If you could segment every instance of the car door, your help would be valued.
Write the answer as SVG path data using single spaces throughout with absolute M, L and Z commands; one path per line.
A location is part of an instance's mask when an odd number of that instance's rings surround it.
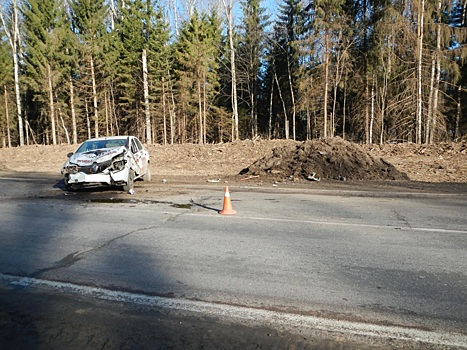
M 148 155 L 145 149 L 141 143 L 137 138 L 132 138 L 131 141 L 131 153 L 132 151 L 134 157 L 137 170 L 136 171 L 138 175 L 142 175 L 145 174 L 147 167 L 148 159 Z

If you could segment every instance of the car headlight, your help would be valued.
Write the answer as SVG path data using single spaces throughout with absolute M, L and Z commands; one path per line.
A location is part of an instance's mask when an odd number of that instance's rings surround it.
M 66 167 L 66 172 L 70 174 L 74 174 L 78 172 L 78 170 L 79 170 L 77 165 L 72 164 L 67 166 Z
M 122 155 L 119 155 L 113 159 L 112 165 L 112 169 L 116 171 L 119 171 L 124 169 L 125 167 L 126 161 Z

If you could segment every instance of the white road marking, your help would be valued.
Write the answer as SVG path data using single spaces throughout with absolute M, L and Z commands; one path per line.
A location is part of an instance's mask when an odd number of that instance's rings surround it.
M 6 275 L 0 273 L 0 284 L 5 285 L 12 285 L 27 288 L 45 287 L 59 292 L 76 294 L 100 299 L 181 311 L 204 314 L 217 317 L 221 316 L 236 321 L 248 322 L 252 325 L 263 325 L 281 328 L 291 332 L 310 331 L 316 330 L 321 331 L 342 333 L 350 335 L 372 337 L 382 339 L 396 339 L 402 341 L 414 341 L 444 346 L 467 347 L 467 335 L 434 331 L 427 331 L 409 328 L 368 324 L 346 321 L 335 320 L 268 310 L 189 300 L 159 297 L 86 286 L 69 283 L 51 281 L 26 277 Z
M 433 232 L 454 233 L 467 234 L 467 230 L 460 230 L 450 229 L 436 228 L 414 227 L 400 226 L 386 225 L 382 225 L 359 223 L 353 223 L 340 221 L 340 222 L 313 220 L 290 219 L 284 218 L 258 217 L 242 216 L 240 215 L 234 216 L 229 216 L 232 220 L 239 219 L 245 219 L 266 221 L 287 222 L 296 222 L 308 224 L 319 225 L 344 226 L 365 227 L 369 228 L 384 229 L 397 229 L 419 231 Z M 191 216 L 195 216 L 212 217 L 213 215 L 200 214 L 194 213 L 186 213 L 185 215 Z M 166 213 L 170 214 L 169 212 Z

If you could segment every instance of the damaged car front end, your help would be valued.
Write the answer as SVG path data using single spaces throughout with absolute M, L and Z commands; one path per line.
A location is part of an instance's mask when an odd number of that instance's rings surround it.
M 68 153 L 68 158 L 61 170 L 66 188 L 71 191 L 76 190 L 86 185 L 99 185 L 122 186 L 124 191 L 132 191 L 135 179 L 150 180 L 150 172 L 149 165 L 150 163 L 149 154 L 139 140 L 134 137 L 129 136 L 125 137 L 111 137 L 91 139 L 84 142 L 75 153 Z

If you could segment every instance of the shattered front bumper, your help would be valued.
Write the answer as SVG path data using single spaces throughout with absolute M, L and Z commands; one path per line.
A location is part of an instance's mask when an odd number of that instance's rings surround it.
M 83 172 L 71 173 L 67 173 L 67 182 L 70 184 L 100 183 L 100 184 L 117 185 L 125 184 L 127 182 L 129 173 L 129 168 L 125 168 L 122 170 L 112 172 L 95 174 L 87 174 Z

